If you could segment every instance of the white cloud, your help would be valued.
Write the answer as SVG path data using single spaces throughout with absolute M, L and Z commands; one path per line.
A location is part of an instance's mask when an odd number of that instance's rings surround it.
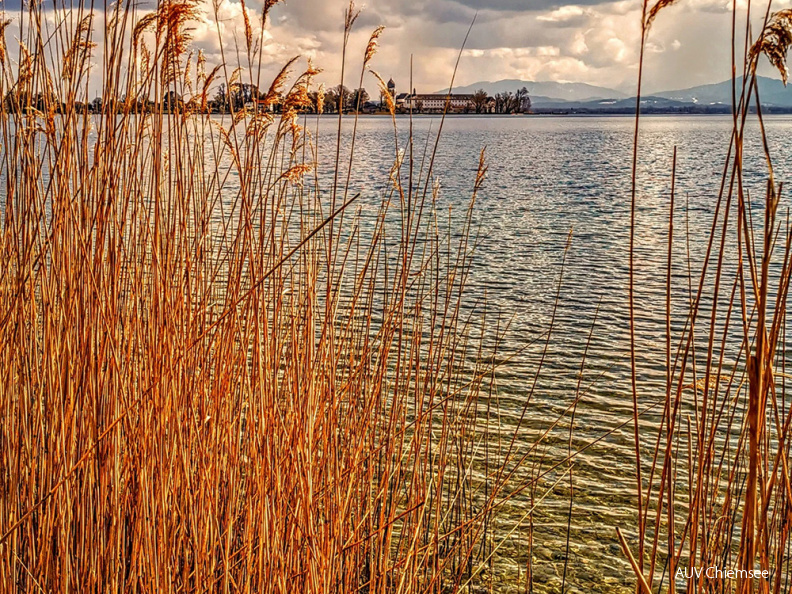
M 585 9 L 576 5 L 567 5 L 554 10 L 547 14 L 541 14 L 536 17 L 538 21 L 552 23 L 563 23 L 570 26 L 575 25 L 580 25 L 586 23 L 591 13 L 591 9 Z

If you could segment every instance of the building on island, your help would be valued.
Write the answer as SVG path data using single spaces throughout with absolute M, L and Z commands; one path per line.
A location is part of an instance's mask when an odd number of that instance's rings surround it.
M 455 113 L 466 113 L 475 111 L 474 94 L 448 94 L 444 93 L 428 94 L 418 94 L 415 89 L 410 93 L 396 93 L 396 85 L 392 77 L 387 84 L 387 91 L 393 99 L 396 109 L 400 111 L 409 111 L 427 113 L 436 113 L 445 111 L 448 102 L 448 112 Z
M 442 112 L 446 110 L 447 103 L 449 112 L 467 112 L 474 111 L 475 107 L 473 101 L 474 96 L 471 94 L 418 94 L 414 93 L 407 96 L 404 101 L 404 108 L 408 110 L 423 112 Z
M 396 93 L 396 86 L 392 77 L 387 84 L 387 92 L 390 93 L 397 111 L 403 113 L 411 112 L 416 113 L 469 113 L 483 114 L 506 113 L 522 113 L 530 110 L 530 101 L 524 88 L 517 96 L 510 93 L 499 94 L 495 97 L 491 97 L 481 90 L 473 94 L 445 93 L 417 93 L 414 88 L 411 93 Z M 512 107 L 508 110 L 503 109 L 503 100 L 510 100 Z M 383 89 L 381 97 L 384 107 L 384 99 L 385 89 Z M 515 100 L 520 102 L 520 106 L 514 105 Z
M 447 101 L 449 112 L 466 112 L 474 111 L 475 107 L 473 101 L 474 95 L 465 95 L 454 93 L 450 94 L 444 93 L 416 93 L 414 88 L 412 93 L 396 93 L 396 85 L 392 77 L 388 82 L 387 91 L 393 99 L 394 104 L 398 110 L 434 113 L 445 111 Z
M 385 97 L 385 93 L 389 94 L 392 100 L 395 101 L 396 95 L 396 86 L 392 77 L 388 82 L 386 90 L 381 90 L 380 95 L 380 103 L 383 107 L 386 103 Z

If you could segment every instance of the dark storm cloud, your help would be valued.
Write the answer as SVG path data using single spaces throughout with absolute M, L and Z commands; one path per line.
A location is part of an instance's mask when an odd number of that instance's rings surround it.
M 0 11 L 3 10 L 13 12 L 19 11 L 22 4 L 21 0 L 0 0 Z
M 467 49 L 489 49 L 501 47 L 513 47 L 518 48 L 553 45 L 560 41 L 558 27 L 566 26 L 566 23 L 548 22 L 537 22 L 536 14 L 519 14 L 508 19 L 498 18 L 477 18 L 466 45 Z M 408 33 L 416 39 L 433 46 L 449 49 L 459 49 L 464 39 L 471 22 L 472 14 L 470 19 L 441 23 L 431 12 L 425 19 L 415 19 Z M 589 19 L 586 15 L 575 17 L 577 22 L 576 26 L 581 26 Z
M 562 0 L 532 0 L 528 1 L 522 0 L 454 0 L 454 2 L 466 7 L 477 10 L 484 10 L 506 12 L 546 11 L 573 3 Z M 609 3 L 610 0 L 578 0 L 573 4 L 588 6 L 594 6 Z

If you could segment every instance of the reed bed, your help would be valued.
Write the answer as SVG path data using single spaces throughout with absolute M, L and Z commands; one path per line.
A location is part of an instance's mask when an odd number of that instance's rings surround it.
M 474 592 L 495 590 L 498 557 L 517 535 L 525 549 L 512 590 L 541 591 L 534 578 L 534 511 L 560 485 L 568 515 L 560 590 L 573 591 L 568 571 L 576 492 L 574 458 L 629 427 L 635 455 L 635 526 L 618 527 L 629 582 L 642 592 L 789 592 L 791 570 L 792 484 L 789 467 L 792 402 L 787 390 L 785 312 L 792 267 L 792 237 L 758 103 L 757 64 L 766 55 L 785 77 L 791 13 L 765 14 L 762 33 L 735 56 L 734 126 L 706 254 L 681 321 L 674 319 L 672 274 L 681 266 L 674 242 L 680 235 L 673 154 L 669 206 L 664 394 L 645 394 L 636 355 L 635 245 L 640 116 L 636 114 L 630 247 L 629 311 L 632 346 L 632 417 L 575 450 L 575 422 L 588 381 L 584 348 L 575 392 L 561 415 L 530 432 L 524 429 L 555 334 L 555 310 L 563 297 L 560 279 L 549 326 L 536 345 L 536 374 L 509 426 L 502 425 L 496 376 L 513 355 L 498 351 L 509 324 L 466 294 L 475 243 L 474 207 L 488 171 L 484 151 L 470 183 L 470 204 L 463 217 L 448 220 L 437 207 L 435 160 L 444 126 L 423 146 L 401 141 L 392 103 L 394 164 L 377 192 L 355 187 L 357 117 L 340 116 L 330 139 L 303 113 L 308 107 L 321 113 L 324 97 L 315 65 L 292 59 L 272 80 L 264 81 L 263 32 L 274 0 L 255 15 L 242 4 L 236 52 L 211 65 L 191 48 L 191 22 L 209 17 L 222 37 L 220 6 L 214 2 L 208 15 L 191 0 L 165 0 L 146 13 L 127 1 L 98 7 L 35 3 L 0 19 L 0 194 L 0 494 L 0 587 L 3 591 L 324 592 Z M 744 133 L 751 116 L 761 125 L 768 180 L 763 200 L 750 196 L 743 183 Z M 771 571 L 771 580 L 677 577 L 679 568 L 714 566 Z M 219 85 L 231 96 L 256 88 L 259 102 L 229 102 L 223 116 L 207 113 Z M 644 3 L 642 48 L 654 21 L 671 2 Z M 344 65 L 359 12 L 350 3 L 343 24 Z M 363 73 L 372 67 L 383 28 L 376 28 L 363 51 Z M 566 457 L 547 460 L 546 445 L 562 443 Z M 342 128 L 351 128 L 351 143 L 342 146 Z M 741 345 L 735 357 L 728 346 L 737 334 Z
M 638 197 L 637 163 L 639 148 L 640 109 L 636 109 L 632 194 L 632 228 L 630 242 L 630 317 L 632 338 L 634 434 L 638 524 L 628 535 L 618 532 L 622 548 L 632 567 L 639 592 L 757 592 L 778 594 L 792 589 L 792 562 L 790 536 L 792 524 L 792 492 L 789 467 L 792 404 L 788 390 L 786 319 L 792 264 L 788 201 L 783 199 L 783 184 L 774 177 L 773 158 L 763 119 L 756 71 L 759 61 L 766 57 L 787 81 L 786 55 L 792 39 L 792 13 L 788 10 L 771 13 L 769 3 L 759 15 L 749 4 L 746 12 L 734 5 L 732 31 L 733 127 L 701 271 L 690 273 L 691 289 L 684 319 L 672 318 L 673 273 L 683 267 L 674 240 L 680 225 L 675 187 L 677 155 L 674 151 L 670 176 L 666 278 L 666 387 L 660 420 L 654 431 L 641 421 L 641 390 L 635 356 L 634 260 L 635 212 Z M 757 118 L 766 171 L 766 190 L 763 196 L 752 196 L 744 184 L 745 135 L 748 118 Z M 653 23 L 674 0 L 643 4 L 642 55 Z M 751 37 L 751 23 L 761 22 L 759 36 Z M 685 330 L 673 334 L 671 325 Z
M 272 0 L 256 16 L 244 8 L 239 24 L 245 40 L 234 59 L 212 67 L 190 49 L 191 22 L 200 16 L 192 0 L 166 0 L 147 13 L 126 2 L 93 7 L 31 2 L 14 17 L 17 44 L 0 44 L 3 208 L 0 290 L 0 587 L 3 591 L 158 592 L 453 592 L 487 584 L 498 537 L 492 534 L 492 515 L 510 497 L 503 489 L 520 460 L 497 452 L 497 404 L 489 400 L 494 392 L 493 332 L 483 332 L 484 307 L 463 307 L 472 247 L 470 213 L 456 227 L 438 217 L 431 150 L 396 147 L 392 172 L 379 194 L 361 196 L 342 172 L 357 166 L 353 146 L 342 150 L 340 140 L 323 142 L 300 115 L 315 92 L 321 110 L 322 90 L 313 83 L 318 69 L 293 60 L 265 87 L 260 39 Z M 253 108 L 232 103 L 223 117 L 205 111 L 220 82 L 231 94 L 253 84 L 263 92 Z M 478 172 L 470 181 L 471 208 L 487 171 L 483 155 Z M 364 69 L 369 67 L 382 29 L 376 29 L 365 51 Z M 344 52 L 358 12 L 350 4 L 344 28 Z M 318 165 L 327 149 L 337 151 L 330 175 Z M 87 107 L 95 87 L 103 100 Z

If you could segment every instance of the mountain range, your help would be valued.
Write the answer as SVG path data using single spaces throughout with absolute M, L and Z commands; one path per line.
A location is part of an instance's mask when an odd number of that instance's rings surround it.
M 677 101 L 707 104 L 723 103 L 728 105 L 732 105 L 732 81 L 728 80 L 720 83 L 700 86 L 685 89 L 653 94 L 656 96 Z M 787 107 L 792 107 L 792 87 L 785 87 L 781 80 L 764 77 L 759 77 L 759 94 L 762 105 L 771 105 Z M 742 76 L 737 81 L 737 95 L 739 96 L 742 83 Z
M 635 98 L 613 89 L 581 83 L 563 83 L 548 81 L 537 82 L 508 79 L 494 82 L 484 81 L 453 89 L 455 93 L 472 93 L 479 89 L 485 89 L 491 96 L 497 93 L 517 90 L 523 87 L 528 89 L 535 111 L 609 111 L 618 112 L 635 110 Z M 732 104 L 732 80 L 670 91 L 658 92 L 642 97 L 643 109 L 661 111 L 729 111 Z M 785 87 L 781 80 L 765 77 L 758 77 L 759 95 L 763 107 L 792 110 L 792 85 Z M 742 78 L 737 78 L 737 94 L 739 95 Z

